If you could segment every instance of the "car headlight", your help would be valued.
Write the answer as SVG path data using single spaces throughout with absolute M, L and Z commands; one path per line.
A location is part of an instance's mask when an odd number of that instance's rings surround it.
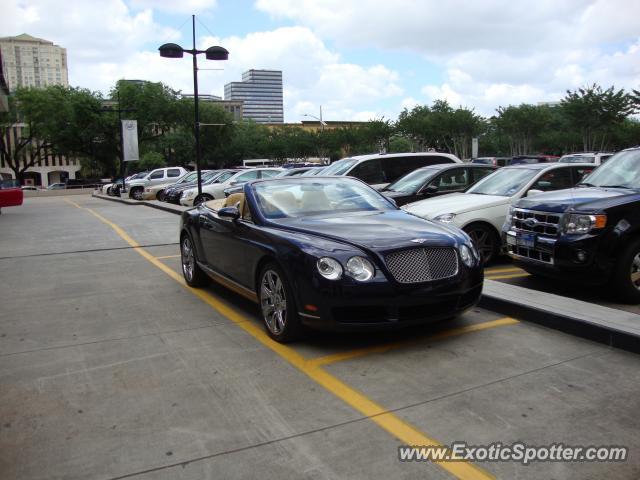
M 454 219 L 456 215 L 452 213 L 446 213 L 448 214 L 443 214 L 433 218 L 433 220 L 443 223 L 451 223 Z
M 358 256 L 354 256 L 349 259 L 346 264 L 346 273 L 350 276 L 356 280 L 361 281 L 367 281 L 373 277 L 375 273 L 374 267 L 369 260 L 363 257 Z
M 325 278 L 332 280 L 337 280 L 341 278 L 343 271 L 341 264 L 336 260 L 330 257 L 321 257 L 316 263 L 317 269 L 320 274 Z
M 581 234 L 588 233 L 593 229 L 598 229 L 606 227 L 607 216 L 605 215 L 570 214 L 567 218 L 565 225 L 565 233 L 570 234 Z
M 184 191 L 182 195 L 183 198 L 188 199 L 194 196 L 195 192 L 193 191 Z
M 515 208 L 512 206 L 510 206 L 504 223 L 504 228 L 507 229 L 511 226 L 514 213 L 515 213 Z
M 476 256 L 471 248 L 465 244 L 462 244 L 459 250 L 462 261 L 467 267 L 472 267 L 476 260 Z

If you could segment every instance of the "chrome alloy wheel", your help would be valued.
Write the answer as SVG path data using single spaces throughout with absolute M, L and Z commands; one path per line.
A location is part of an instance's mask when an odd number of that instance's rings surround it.
M 261 282 L 260 293 L 261 306 L 264 319 L 267 327 L 273 335 L 278 335 L 282 333 L 286 325 L 287 317 L 287 300 L 284 285 L 278 273 L 273 270 L 268 270 L 264 272 Z
M 183 273 L 185 277 L 188 281 L 192 281 L 194 273 L 195 267 L 195 259 L 193 251 L 192 245 L 188 236 L 185 236 L 183 239 L 181 249 L 181 256 Z
M 634 257 L 631 266 L 630 278 L 631 282 L 635 289 L 640 290 L 640 251 Z
M 488 263 L 492 259 L 494 252 L 495 247 L 493 238 L 490 232 L 484 229 L 474 229 L 467 232 L 473 241 L 477 249 L 480 253 L 484 263 Z

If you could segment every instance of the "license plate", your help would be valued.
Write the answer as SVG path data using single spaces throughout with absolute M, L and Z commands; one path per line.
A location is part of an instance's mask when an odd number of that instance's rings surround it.
M 516 245 L 528 248 L 534 248 L 535 246 L 536 237 L 535 234 L 525 233 L 516 235 Z

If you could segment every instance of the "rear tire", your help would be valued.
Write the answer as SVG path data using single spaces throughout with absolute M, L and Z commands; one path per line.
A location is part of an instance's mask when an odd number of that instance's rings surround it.
M 274 340 L 281 343 L 288 343 L 300 338 L 302 331 L 302 326 L 300 322 L 292 290 L 281 268 L 276 263 L 268 263 L 262 269 L 259 276 L 258 289 L 258 296 L 263 320 L 268 335 Z
M 640 303 L 640 239 L 636 239 L 629 244 L 623 251 L 619 258 L 614 270 L 613 281 L 613 286 L 616 295 L 626 302 L 636 304 Z
M 164 190 L 160 190 L 156 195 L 156 199 L 159 201 L 164 201 Z
M 473 223 L 463 228 L 463 229 L 471 238 L 481 256 L 483 266 L 487 265 L 496 258 L 500 250 L 500 240 L 499 238 L 491 227 L 482 223 Z
M 192 287 L 199 287 L 206 286 L 209 282 L 209 278 L 199 266 L 197 262 L 195 250 L 190 236 L 186 233 L 182 236 L 180 245 L 181 255 L 181 261 L 183 276 L 187 284 Z

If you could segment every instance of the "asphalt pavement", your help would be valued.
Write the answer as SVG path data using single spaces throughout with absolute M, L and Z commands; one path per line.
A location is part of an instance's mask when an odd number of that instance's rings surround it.
M 454 321 L 402 331 L 370 334 L 312 334 L 299 343 L 284 346 L 271 341 L 264 332 L 255 305 L 218 286 L 191 290 L 181 281 L 178 242 L 178 216 L 163 211 L 125 205 L 84 196 L 25 199 L 24 206 L 2 210 L 0 222 L 0 479 L 70 479 L 337 478 L 401 478 L 640 479 L 640 445 L 640 357 L 477 307 Z M 622 445 L 630 447 L 630 459 L 621 463 L 537 463 L 526 466 L 511 462 L 399 462 L 398 445 L 450 444 L 456 440 L 474 445 L 522 441 L 531 445 Z M 518 272 L 492 272 L 490 276 L 513 275 Z

